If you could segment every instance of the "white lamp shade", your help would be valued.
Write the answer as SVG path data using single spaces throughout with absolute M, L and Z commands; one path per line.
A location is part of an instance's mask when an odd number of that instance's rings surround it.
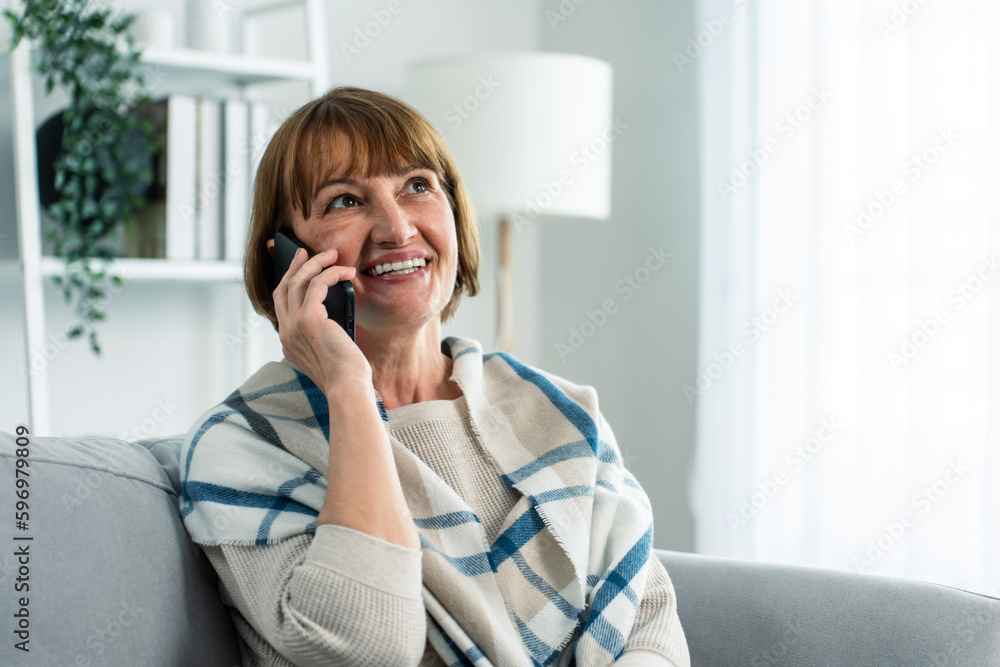
M 409 100 L 445 137 L 481 216 L 519 215 L 531 220 L 543 215 L 606 219 L 610 216 L 611 148 L 616 130 L 612 121 L 612 68 L 603 61 L 579 55 L 531 52 L 452 57 L 419 62 L 410 67 Z

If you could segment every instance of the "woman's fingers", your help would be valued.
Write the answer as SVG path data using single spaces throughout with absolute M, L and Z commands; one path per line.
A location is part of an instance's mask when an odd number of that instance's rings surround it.
M 304 251 L 297 251 L 286 274 L 275 291 L 275 307 L 284 344 L 295 344 L 291 342 L 300 336 L 310 340 L 320 340 L 313 337 L 328 326 L 330 322 L 324 305 L 329 289 L 341 281 L 353 279 L 357 272 L 355 267 L 333 265 L 337 257 L 337 250 L 331 249 L 310 258 L 304 257 Z M 320 334 L 320 338 L 325 338 L 327 334 Z
M 327 267 L 333 265 L 337 258 L 337 249 L 331 249 L 318 254 L 310 258 L 304 249 L 299 249 L 296 253 L 282 281 L 286 282 L 288 291 L 293 295 L 301 296 L 305 291 L 310 281 Z
M 276 314 L 280 316 L 288 312 L 291 307 L 300 306 L 303 301 L 310 282 L 336 261 L 337 255 L 336 249 L 331 249 L 318 254 L 310 258 L 304 249 L 298 249 L 294 255 L 287 271 L 278 284 L 274 294 L 275 298 Z
M 315 291 L 321 291 L 322 297 L 320 301 L 325 299 L 326 290 L 339 282 L 347 280 L 352 280 L 356 274 L 356 269 L 353 267 L 337 266 L 332 266 L 326 268 L 321 272 L 310 280 L 306 286 L 305 301 L 314 298 L 310 295 Z
M 273 293 L 276 315 L 280 321 L 286 318 L 288 310 L 288 303 L 289 299 L 288 295 L 290 283 L 300 268 L 308 258 L 308 255 L 304 248 L 299 248 L 295 252 L 288 268 L 278 283 Z
M 304 251 L 297 252 L 275 291 L 275 310 L 279 323 L 279 336 L 285 357 L 308 375 L 317 385 L 325 390 L 341 380 L 346 381 L 360 377 L 370 381 L 371 369 L 363 355 L 344 330 L 329 318 L 324 305 L 329 289 L 341 281 L 354 279 L 358 271 L 354 266 L 336 266 L 337 251 L 332 249 L 309 258 Z

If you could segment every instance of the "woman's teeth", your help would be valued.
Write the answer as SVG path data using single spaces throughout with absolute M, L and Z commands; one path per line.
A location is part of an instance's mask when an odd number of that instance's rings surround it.
M 365 272 L 367 275 L 374 276 L 385 274 L 396 275 L 401 275 L 414 272 L 426 265 L 426 260 L 422 258 L 410 259 L 397 262 L 388 262 L 381 264 L 375 266 Z

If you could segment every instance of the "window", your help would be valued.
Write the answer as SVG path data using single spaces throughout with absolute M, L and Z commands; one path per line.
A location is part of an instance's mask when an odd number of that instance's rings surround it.
M 698 407 L 698 449 L 693 502 L 697 519 L 697 549 L 707 553 L 915 578 L 996 594 L 1000 588 L 1000 385 L 1000 170 L 997 166 L 1000 87 L 1000 7 L 984 1 L 702 0 L 698 27 L 677 67 L 697 67 L 701 78 L 703 218 L 699 375 L 684 391 Z

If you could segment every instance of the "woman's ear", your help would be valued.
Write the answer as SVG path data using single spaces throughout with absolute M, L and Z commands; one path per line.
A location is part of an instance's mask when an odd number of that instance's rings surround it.
M 273 238 L 266 241 L 266 247 L 268 251 L 273 259 L 275 255 L 275 242 Z

